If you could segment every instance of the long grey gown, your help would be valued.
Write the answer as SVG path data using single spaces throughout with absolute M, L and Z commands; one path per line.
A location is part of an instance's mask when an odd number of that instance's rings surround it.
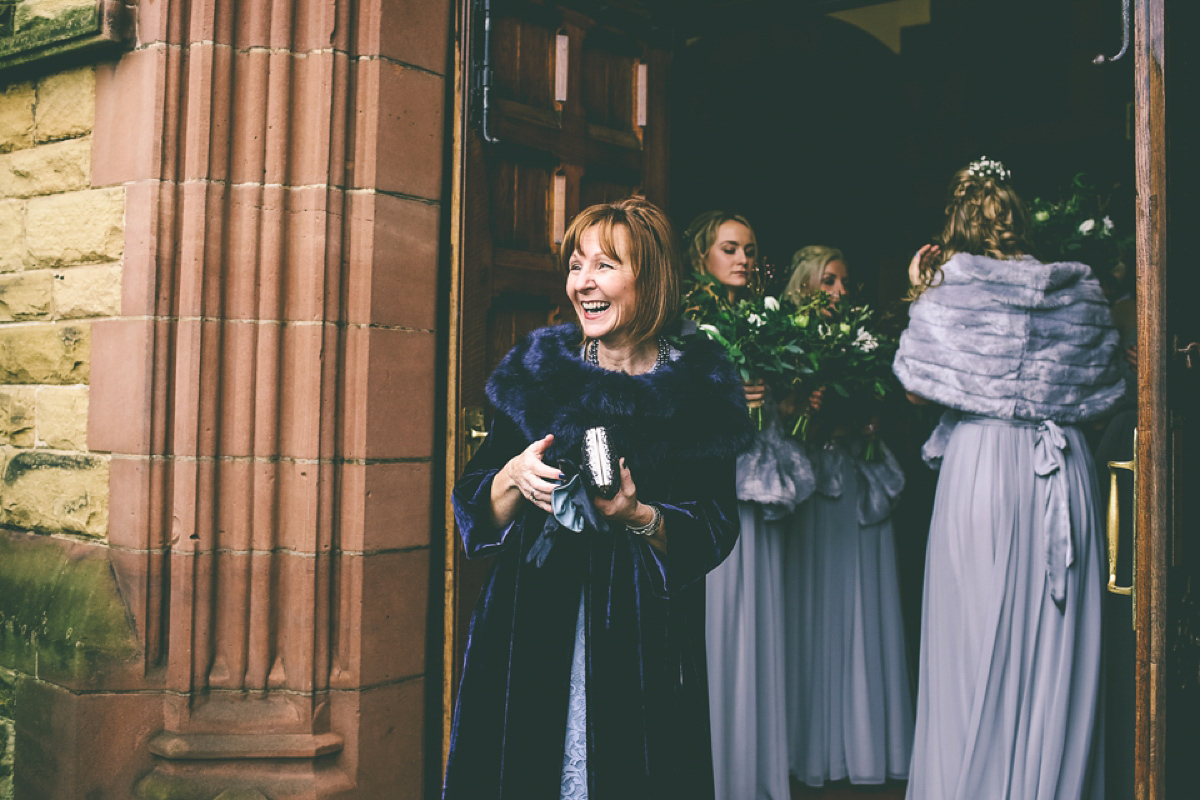
M 915 745 L 908 794 L 911 800 L 966 800 L 973 797 L 1006 800 L 1101 800 L 1103 793 L 1102 543 L 1096 504 L 1096 477 L 1087 445 L 1077 427 L 966 415 L 950 432 L 940 473 L 928 545 L 924 596 Z
M 913 701 L 904 640 L 891 512 L 904 484 L 903 472 L 883 445 L 880 459 L 866 463 L 859 455 L 860 443 L 837 440 L 808 450 L 817 478 L 817 491 L 797 509 L 785 547 L 787 701 L 790 771 L 811 787 L 847 778 L 854 784 L 876 784 L 907 777 L 913 736 Z
M 766 426 L 757 435 L 751 450 L 739 457 L 737 475 L 741 528 L 738 542 L 727 559 L 706 577 L 706 639 L 716 800 L 786 800 L 790 799 L 785 709 L 783 561 L 782 554 L 789 512 L 814 489 L 812 470 L 798 444 L 784 436 L 773 406 L 765 410 Z
M 1099 285 L 1088 266 L 1076 262 L 1042 263 L 1030 257 L 999 259 L 958 252 L 942 265 L 942 280 L 912 303 L 893 369 L 907 391 L 951 408 L 923 449 L 927 462 L 942 460 L 927 548 L 915 741 L 908 793 L 911 800 L 1103 800 L 1104 723 L 1101 538 L 1095 469 L 1083 434 L 1073 425 L 1102 417 L 1118 404 L 1127 389 L 1117 355 L 1118 335 Z

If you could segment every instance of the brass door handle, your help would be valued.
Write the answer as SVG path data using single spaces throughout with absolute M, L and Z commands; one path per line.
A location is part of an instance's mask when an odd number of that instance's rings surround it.
M 464 408 L 462 414 L 463 445 L 465 458 L 464 463 L 472 458 L 488 434 L 486 427 L 484 411 L 482 407 L 473 406 Z
M 1133 457 L 1127 461 L 1109 461 L 1110 483 L 1107 519 L 1107 534 L 1109 573 L 1107 588 L 1112 593 L 1131 596 L 1134 604 L 1133 617 L 1136 621 L 1136 596 L 1133 589 L 1136 584 L 1137 570 L 1136 551 L 1137 547 L 1136 534 L 1137 524 L 1136 491 L 1135 487 L 1131 534 L 1133 546 L 1133 572 L 1130 586 L 1117 586 L 1117 573 L 1118 550 L 1120 538 L 1120 522 L 1117 469 L 1125 469 L 1131 471 L 1136 479 L 1137 469 L 1137 429 L 1133 433 Z

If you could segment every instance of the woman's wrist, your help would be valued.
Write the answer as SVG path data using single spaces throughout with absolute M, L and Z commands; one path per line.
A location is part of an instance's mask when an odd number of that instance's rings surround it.
M 660 523 L 662 513 L 656 506 L 639 502 L 631 519 L 626 521 L 626 528 L 632 532 L 642 535 L 652 535 Z
M 493 478 L 493 484 L 496 490 L 506 493 L 517 488 L 512 476 L 511 466 L 512 462 L 511 460 L 503 464 Z

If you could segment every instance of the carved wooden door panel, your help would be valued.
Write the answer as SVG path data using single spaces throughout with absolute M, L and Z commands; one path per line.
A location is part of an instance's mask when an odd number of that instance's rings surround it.
M 461 0 L 456 17 L 455 148 L 452 181 L 452 268 L 448 403 L 447 485 L 451 487 L 486 428 L 485 380 L 503 355 L 531 329 L 574 318 L 557 263 L 559 242 L 570 219 L 586 206 L 638 193 L 665 207 L 667 172 L 665 81 L 670 58 L 669 48 L 629 25 L 594 19 L 562 5 L 514 0 Z M 469 619 L 489 564 L 465 560 L 447 500 L 445 554 L 444 759 Z
M 1138 184 L 1138 376 L 1139 396 L 1136 491 L 1135 624 L 1137 629 L 1135 798 L 1143 800 L 1197 796 L 1195 758 L 1200 736 L 1200 314 L 1200 271 L 1196 267 L 1195 219 L 1200 219 L 1200 200 L 1193 189 L 1200 178 L 1200 156 L 1195 149 L 1200 125 L 1194 110 L 1200 91 L 1200 61 L 1189 38 L 1200 23 L 1200 5 L 1187 0 L 1135 0 L 1135 28 Z

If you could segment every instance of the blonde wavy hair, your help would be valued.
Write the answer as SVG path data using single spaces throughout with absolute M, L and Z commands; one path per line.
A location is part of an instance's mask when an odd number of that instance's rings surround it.
M 707 255 L 714 245 L 721 225 L 729 221 L 737 222 L 745 226 L 750 232 L 751 239 L 757 251 L 757 242 L 754 228 L 746 218 L 739 214 L 718 210 L 712 210 L 698 215 L 686 228 L 683 237 L 685 260 L 693 272 L 705 273 Z
M 945 210 L 945 226 L 939 239 L 940 253 L 935 262 L 923 270 L 922 281 L 910 291 L 909 299 L 914 299 L 926 289 L 940 283 L 942 274 L 941 267 L 957 252 L 1009 260 L 1032 252 L 1031 219 L 1027 207 L 1009 183 L 1006 169 L 978 171 L 975 163 L 957 171 L 950 182 Z
M 816 290 L 828 264 L 839 259 L 845 264 L 846 258 L 840 249 L 821 245 L 810 245 L 800 249 L 793 255 L 790 267 L 790 276 L 783 293 L 783 297 L 798 304 L 803 296 Z

